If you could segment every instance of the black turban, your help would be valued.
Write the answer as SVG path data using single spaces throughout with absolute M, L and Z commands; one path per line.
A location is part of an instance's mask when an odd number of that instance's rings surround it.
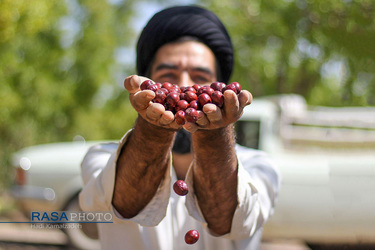
M 216 57 L 220 68 L 221 78 L 217 80 L 227 84 L 232 73 L 233 63 L 233 49 L 231 40 L 225 27 L 215 14 L 205 9 L 195 6 L 178 6 L 165 9 L 155 14 L 149 21 L 143 30 L 138 41 L 137 48 L 137 70 L 139 75 L 145 75 L 152 60 L 156 52 L 160 47 L 181 37 L 186 36 L 196 37 L 210 48 Z

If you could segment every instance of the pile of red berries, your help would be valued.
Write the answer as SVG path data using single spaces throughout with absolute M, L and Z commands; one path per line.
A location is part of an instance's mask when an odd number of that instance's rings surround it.
M 241 91 L 241 85 L 237 82 L 232 82 L 231 84 L 227 85 L 221 82 L 215 82 L 208 85 L 202 86 L 198 84 L 191 86 L 180 87 L 176 84 L 172 84 L 167 82 L 163 83 L 155 83 L 150 80 L 146 80 L 141 83 L 140 88 L 142 90 L 151 90 L 155 92 L 155 98 L 151 101 L 164 105 L 165 109 L 171 111 L 175 114 L 175 120 L 177 124 L 184 125 L 186 121 L 188 122 L 195 123 L 198 118 L 198 114 L 197 110 L 201 110 L 204 105 L 208 103 L 212 103 L 222 108 L 224 104 L 224 92 L 228 90 L 234 91 L 238 95 Z
M 183 196 L 187 195 L 188 191 L 188 186 L 186 182 L 182 180 L 178 180 L 174 183 L 173 187 L 173 191 L 174 189 L 175 193 L 181 196 Z M 193 244 L 197 242 L 199 238 L 199 234 L 197 230 L 189 230 L 185 235 L 185 242 L 188 244 Z

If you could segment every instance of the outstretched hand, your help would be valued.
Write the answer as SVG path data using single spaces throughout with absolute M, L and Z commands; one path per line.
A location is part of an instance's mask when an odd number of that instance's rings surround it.
M 246 90 L 242 90 L 238 95 L 232 91 L 224 91 L 224 103 L 223 108 L 220 108 L 214 104 L 210 103 L 204 105 L 202 111 L 198 111 L 199 117 L 196 123 L 188 123 L 184 125 L 185 129 L 190 132 L 194 132 L 199 129 L 215 129 L 227 126 L 236 122 L 242 115 L 244 107 L 252 103 L 252 96 L 250 92 Z
M 145 90 L 141 91 L 140 86 L 143 81 L 148 80 L 148 78 L 135 75 L 126 78 L 124 82 L 124 86 L 129 92 L 129 96 L 131 104 L 141 117 L 150 123 L 155 125 L 176 130 L 182 128 L 174 120 L 174 115 L 171 111 L 167 111 L 162 104 L 152 102 L 155 96 L 154 92 L 150 90 Z

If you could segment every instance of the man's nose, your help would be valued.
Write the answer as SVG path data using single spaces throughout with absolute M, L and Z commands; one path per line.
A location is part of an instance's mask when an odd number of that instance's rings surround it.
M 186 71 L 183 71 L 180 76 L 179 86 L 181 87 L 182 86 L 193 86 L 195 84 L 191 77 L 190 78 L 190 74 Z

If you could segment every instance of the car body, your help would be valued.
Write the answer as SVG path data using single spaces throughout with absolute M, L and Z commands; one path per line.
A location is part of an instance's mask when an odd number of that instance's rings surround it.
M 77 195 L 82 187 L 82 180 L 80 174 L 80 163 L 89 147 L 99 142 L 86 143 L 85 141 L 79 141 L 75 142 L 65 142 L 40 145 L 24 148 L 16 153 L 13 158 L 13 165 L 18 168 L 17 175 L 23 175 L 24 183 L 12 186 L 12 194 L 19 202 L 25 210 L 30 211 L 40 209 L 51 211 L 61 211 L 67 204 L 67 202 Z

